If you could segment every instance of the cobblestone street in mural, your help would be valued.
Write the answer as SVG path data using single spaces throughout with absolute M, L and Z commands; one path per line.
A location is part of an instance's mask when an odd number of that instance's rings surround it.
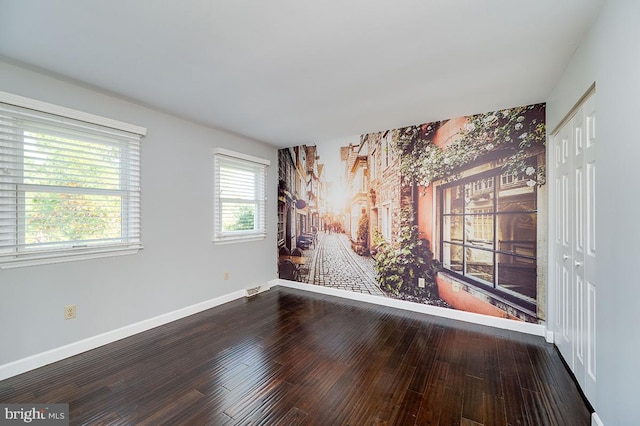
M 359 256 L 351 250 L 348 238 L 344 233 L 326 233 L 320 232 L 315 246 L 304 252 L 305 257 L 309 258 L 309 275 L 300 281 L 311 284 L 375 295 L 384 295 L 377 284 L 374 266 L 374 260 L 370 257 Z

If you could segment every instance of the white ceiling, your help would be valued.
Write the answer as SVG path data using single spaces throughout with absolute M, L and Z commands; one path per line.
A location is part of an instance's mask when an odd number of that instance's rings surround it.
M 0 0 L 0 55 L 109 91 L 136 101 L 207 125 L 222 128 L 282 147 L 326 140 L 513 106 L 544 102 L 604 0 L 216 0 Z

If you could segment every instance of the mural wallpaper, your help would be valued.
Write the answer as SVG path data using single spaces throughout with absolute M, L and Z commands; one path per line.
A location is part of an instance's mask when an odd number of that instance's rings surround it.
M 537 323 L 545 320 L 545 271 L 537 260 L 544 257 L 544 222 L 545 200 L 545 104 L 537 104 L 367 134 L 317 146 L 303 145 L 279 150 L 278 234 L 279 274 L 281 278 L 443 307 Z

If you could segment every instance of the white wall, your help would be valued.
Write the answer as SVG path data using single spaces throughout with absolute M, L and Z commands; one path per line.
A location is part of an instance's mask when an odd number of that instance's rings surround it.
M 593 28 L 580 46 L 547 102 L 547 124 L 551 131 L 592 84 L 596 82 L 597 134 L 597 203 L 596 207 L 597 285 L 596 343 L 597 347 L 597 394 L 593 404 L 600 419 L 607 426 L 640 424 L 640 406 L 638 398 L 640 339 L 640 223 L 639 219 L 640 197 L 638 186 L 640 179 L 640 136 L 636 127 L 640 117 L 640 8 L 638 0 L 607 0 Z
M 0 271 L 0 366 L 55 348 L 268 281 L 276 277 L 275 249 L 276 245 L 276 197 L 269 197 L 267 213 L 268 237 L 265 241 L 216 246 L 212 242 L 212 147 L 222 147 L 268 159 L 272 162 L 268 172 L 268 194 L 277 194 L 277 150 L 271 146 L 202 126 L 71 83 L 0 61 L 0 90 L 126 122 L 148 128 L 142 144 L 142 230 L 144 249 L 136 255 Z M 68 304 L 77 304 L 77 320 L 63 320 L 63 307 Z M 224 270 L 229 272 L 229 280 L 223 281 Z

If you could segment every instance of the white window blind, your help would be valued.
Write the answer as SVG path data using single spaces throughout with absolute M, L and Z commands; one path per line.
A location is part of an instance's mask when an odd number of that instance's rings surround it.
M 214 242 L 230 242 L 266 238 L 266 187 L 267 167 L 270 161 L 222 149 L 214 149 L 214 233 L 213 238 Z
M 12 267 L 134 252 L 141 248 L 140 203 L 140 141 L 145 129 L 137 133 L 117 128 L 118 122 L 22 98 L 9 96 L 10 101 L 0 103 L 0 267 Z M 8 98 L 0 92 L 0 101 Z M 134 126 L 122 124 L 125 128 Z

